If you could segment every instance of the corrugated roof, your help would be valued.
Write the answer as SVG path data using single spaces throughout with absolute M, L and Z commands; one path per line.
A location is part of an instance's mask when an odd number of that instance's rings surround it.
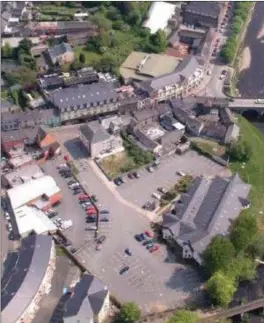
M 17 187 L 9 189 L 7 192 L 8 195 L 11 203 L 12 208 L 15 209 L 26 204 L 27 203 L 39 197 L 44 194 L 49 194 L 50 191 L 55 189 L 56 187 L 56 192 L 59 192 L 60 190 L 55 181 L 51 176 L 44 176 L 42 177 L 23 184 Z

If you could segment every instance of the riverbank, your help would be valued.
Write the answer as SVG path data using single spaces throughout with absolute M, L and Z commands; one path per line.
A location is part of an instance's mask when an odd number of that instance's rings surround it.
M 230 85 L 229 94 L 236 97 L 240 96 L 239 90 L 237 88 L 237 84 L 239 80 L 239 77 L 242 71 L 249 68 L 251 63 L 251 58 L 250 49 L 246 47 L 247 48 L 243 48 L 244 46 L 244 41 L 247 31 L 249 25 L 253 17 L 253 15 L 255 7 L 255 2 L 253 2 L 249 11 L 248 14 L 247 18 L 240 32 L 237 36 L 238 41 L 237 42 L 236 53 L 232 62 L 231 65 L 235 71 L 231 80 Z

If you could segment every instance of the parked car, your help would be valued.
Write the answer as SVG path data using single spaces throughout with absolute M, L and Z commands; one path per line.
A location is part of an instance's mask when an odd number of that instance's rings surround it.
M 87 217 L 86 219 L 86 223 L 95 223 L 96 222 L 96 218 L 91 217 Z
M 134 178 L 133 173 L 129 173 L 128 176 L 128 178 L 133 179 Z
M 144 239 L 145 241 L 146 237 L 144 233 L 141 233 L 140 235 L 143 241 Z
M 186 176 L 186 174 L 185 173 L 181 171 L 177 171 L 176 174 L 182 177 Z
M 100 236 L 97 240 L 97 243 L 101 244 L 106 240 L 106 236 L 104 235 Z
M 88 202 L 81 203 L 82 208 L 86 209 L 87 207 L 92 205 L 91 202 L 90 202 L 86 201 Z
M 123 267 L 120 271 L 120 275 L 122 275 L 126 273 L 130 268 L 129 266 L 127 266 Z
M 158 200 L 161 200 L 161 197 L 158 193 L 154 192 L 153 191 L 152 196 Z
M 150 231 L 145 231 L 145 235 L 150 238 L 154 237 L 153 236 L 153 233 Z
M 59 170 L 60 175 L 61 174 L 65 173 L 66 172 L 71 171 L 70 167 L 66 167 Z
M 148 202 L 144 204 L 142 208 L 145 209 L 149 209 L 151 207 L 151 203 L 149 202 Z
M 114 179 L 114 183 L 118 186 L 120 186 L 122 183 L 119 178 L 115 178 L 117 179 Z
M 73 195 L 77 195 L 81 193 L 82 192 L 84 191 L 80 188 L 76 188 L 78 189 L 73 190 Z
M 158 245 L 154 245 L 154 247 L 153 247 L 149 250 L 151 254 L 152 253 L 156 251 L 159 250 L 159 246 Z
M 150 173 L 154 172 L 154 168 L 152 166 L 148 166 L 147 169 Z
M 57 166 L 57 169 L 61 169 L 66 168 L 69 166 L 66 164 L 61 164 Z
M 160 187 L 157 189 L 160 193 L 165 194 L 167 193 L 167 190 L 165 188 L 161 187 Z
M 134 179 L 135 178 L 139 178 L 140 177 L 138 173 L 137 172 L 133 172 Z
M 144 238 L 141 238 L 143 237 L 139 234 L 137 234 L 134 236 L 136 240 L 140 242 L 144 240 Z
M 154 244 L 152 243 L 154 242 L 150 243 L 145 247 L 149 250 L 152 248 L 153 248 Z
M 78 198 L 79 198 L 80 201 L 84 200 L 89 199 L 89 196 L 86 194 L 80 194 Z
M 132 251 L 128 248 L 126 248 L 125 251 L 126 254 L 130 256 L 132 256 Z
M 91 199 L 95 204 L 98 200 L 97 197 L 95 196 L 97 195 L 91 195 Z
M 153 241 L 151 240 L 147 240 L 143 242 L 143 246 L 146 246 L 150 244 L 153 244 Z
M 100 216 L 100 220 L 99 218 L 100 222 L 109 222 L 109 218 L 107 217 L 103 217 L 101 218 Z
M 86 213 L 86 215 L 95 215 L 96 217 L 96 213 L 95 210 L 89 209 L 91 210 L 87 210 Z
M 10 220 L 10 216 L 8 212 L 6 212 L 5 211 L 4 216 L 6 220 Z
M 100 214 L 109 214 L 110 212 L 106 209 L 102 210 L 101 209 Z

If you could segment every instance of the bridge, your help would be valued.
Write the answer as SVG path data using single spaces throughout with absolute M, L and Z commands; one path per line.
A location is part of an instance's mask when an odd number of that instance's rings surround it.
M 210 317 L 206 318 L 204 318 L 199 322 L 208 323 L 212 323 L 216 321 L 216 320 L 228 318 L 238 315 L 243 315 L 244 313 L 258 309 L 264 308 L 264 298 L 260 298 L 262 299 L 255 300 L 242 305 L 238 306 L 228 309 L 222 311 L 215 314 Z
M 230 101 L 229 103 L 229 107 L 232 111 L 240 113 L 242 113 L 249 110 L 252 110 L 258 113 L 260 116 L 264 114 L 264 102 L 262 103 L 256 103 L 256 100 L 254 99 L 248 99 L 234 98 L 234 101 Z

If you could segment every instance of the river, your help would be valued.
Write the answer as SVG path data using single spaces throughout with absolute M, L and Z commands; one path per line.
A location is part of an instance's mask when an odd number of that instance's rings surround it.
M 247 29 L 244 41 L 244 48 L 248 52 L 246 60 L 248 60 L 249 67 L 243 70 L 240 75 L 240 79 L 237 85 L 239 91 L 242 97 L 249 98 L 264 98 L 264 2 L 257 2 L 253 13 L 252 18 Z

